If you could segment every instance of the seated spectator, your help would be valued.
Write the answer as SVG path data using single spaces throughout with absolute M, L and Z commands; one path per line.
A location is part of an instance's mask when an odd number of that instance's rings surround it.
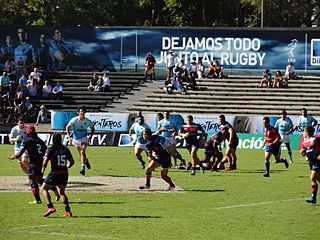
M 196 78 L 198 77 L 197 72 L 198 68 L 196 62 L 194 61 L 192 61 L 191 64 L 189 71 L 189 77 L 187 83 L 187 90 L 190 89 L 195 90 L 196 82 Z
M 29 92 L 26 85 L 19 85 L 16 92 L 16 98 L 18 99 L 25 100 L 26 98 L 29 94 Z
M 183 85 L 183 79 L 182 74 L 184 71 L 185 70 L 181 68 L 179 64 L 178 64 L 174 67 L 173 72 L 173 74 L 172 83 L 175 89 L 176 89 L 182 93 L 180 94 L 187 94 L 186 90 Z
M 169 79 L 165 81 L 165 86 L 163 87 L 163 91 L 164 90 L 166 94 L 173 94 L 173 91 L 174 87 L 170 79 Z
M 21 78 L 19 80 L 19 85 L 27 85 L 27 83 L 28 79 L 27 74 L 22 74 Z
M 63 98 L 63 86 L 59 83 L 61 82 L 57 82 L 55 86 L 53 87 L 52 92 L 52 98 L 58 100 L 64 99 Z
M 102 78 L 103 82 L 101 87 L 103 92 L 110 91 L 111 91 L 110 84 L 110 79 L 108 75 L 109 71 L 105 72 Z
M 277 70 L 279 71 L 276 71 L 276 72 L 273 83 L 273 87 L 275 87 L 279 88 L 283 86 L 283 79 L 281 71 Z
M 12 92 L 12 87 L 10 83 L 10 79 L 7 73 L 7 72 L 4 71 L 1 77 L 0 78 L 0 92 L 5 91 L 3 90 L 8 91 Z
M 37 119 L 38 111 L 37 107 L 35 107 L 31 102 L 30 105 L 27 107 L 26 105 L 26 111 L 25 113 L 27 122 L 34 123 L 35 123 Z
M 95 73 L 94 73 L 91 80 L 90 81 L 88 88 L 88 91 L 94 91 L 97 84 L 98 80 L 99 79 L 97 74 Z
M 291 62 L 286 66 L 285 77 L 285 78 L 289 79 L 287 80 L 296 79 L 295 67 L 294 67 L 292 62 Z
M 186 66 L 184 60 L 181 60 L 179 64 L 180 71 L 181 75 L 180 80 L 181 78 L 182 82 L 187 82 L 188 78 L 188 71 Z
M 102 92 L 102 88 L 103 82 L 102 76 L 99 76 L 97 82 L 97 84 L 95 86 L 94 91 L 98 92 Z
M 39 110 L 36 122 L 36 126 L 37 125 L 40 123 L 48 123 L 49 121 L 50 113 L 46 107 L 44 106 L 46 105 L 41 105 L 40 108 L 40 112 Z
M 265 69 L 267 70 L 264 70 L 261 82 L 260 83 L 260 88 L 263 87 L 264 83 L 269 89 L 271 86 L 272 80 L 272 76 L 269 69 Z
M 35 78 L 37 82 L 39 82 L 42 75 L 40 72 L 39 73 L 37 68 L 34 68 L 33 72 L 30 73 L 30 77 L 31 75 L 34 80 Z
M 199 79 L 203 78 L 204 77 L 206 76 L 204 74 L 205 68 L 203 64 L 202 61 L 199 61 L 197 65 L 197 74 Z
M 51 85 L 50 85 L 48 80 L 46 80 L 45 83 L 42 88 L 42 95 L 43 99 L 50 99 L 52 96 L 52 89 Z
M 9 92 L 6 93 L 1 96 L 0 103 L 0 108 L 4 110 L 9 108 L 12 107 L 13 107 L 13 101 L 12 94 Z
M 216 72 L 216 66 L 215 66 L 213 61 L 210 61 L 209 70 L 208 75 L 207 73 L 207 78 L 217 78 L 218 76 Z
M 215 68 L 216 74 L 218 78 L 224 78 L 224 71 L 223 66 L 218 62 L 220 61 L 215 61 Z

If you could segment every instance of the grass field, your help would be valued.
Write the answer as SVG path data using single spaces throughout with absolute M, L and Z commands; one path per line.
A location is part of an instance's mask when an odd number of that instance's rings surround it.
M 311 188 L 309 181 L 309 170 L 303 159 L 298 152 L 294 152 L 294 163 L 286 170 L 282 164 L 271 164 L 271 178 L 263 178 L 264 158 L 263 150 L 238 150 L 239 170 L 232 172 L 208 172 L 192 176 L 185 171 L 171 169 L 169 173 L 173 180 L 184 191 L 164 192 L 147 192 L 111 193 L 105 192 L 97 193 L 67 192 L 71 205 L 74 217 L 70 218 L 63 217 L 63 204 L 55 203 L 58 212 L 47 218 L 42 217 L 42 213 L 46 210 L 46 204 L 32 205 L 28 204 L 33 198 L 30 192 L 0 192 L 0 239 L 103 239 L 264 239 L 318 239 L 320 235 L 320 229 L 317 225 L 320 221 L 320 204 L 310 205 L 305 202 L 305 198 L 309 197 Z M 89 147 L 88 155 L 91 160 L 92 169 L 88 171 L 88 176 L 122 176 L 143 177 L 144 173 L 133 156 L 132 148 L 100 147 Z M 13 147 L 8 145 L 0 145 L 0 176 L 21 176 L 22 174 L 16 162 L 8 162 L 7 157 L 12 151 Z M 79 166 L 78 156 L 72 148 L 77 163 L 70 171 L 70 175 L 79 175 Z M 184 149 L 180 152 L 189 160 L 187 153 Z M 158 169 L 153 175 L 159 177 Z M 204 150 L 200 150 L 199 155 L 202 156 Z

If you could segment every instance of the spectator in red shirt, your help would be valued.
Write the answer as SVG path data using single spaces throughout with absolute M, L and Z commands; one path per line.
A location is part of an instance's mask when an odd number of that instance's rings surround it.
M 269 160 L 273 154 L 276 161 L 276 163 L 284 163 L 286 168 L 290 167 L 287 160 L 280 157 L 280 153 L 281 137 L 277 129 L 270 125 L 270 119 L 269 117 L 265 117 L 263 118 L 264 132 L 265 140 L 263 145 L 262 148 L 266 147 L 265 148 L 265 172 L 263 176 L 266 177 L 270 177 L 270 162 Z

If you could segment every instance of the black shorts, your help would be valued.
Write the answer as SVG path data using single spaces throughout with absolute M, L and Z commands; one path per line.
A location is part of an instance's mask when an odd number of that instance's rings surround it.
M 193 142 L 188 143 L 187 141 L 187 146 L 186 144 L 187 149 L 189 152 L 190 154 L 192 150 L 192 148 L 196 147 L 194 148 L 199 148 L 199 141 L 193 141 L 195 142 Z
M 29 166 L 28 169 L 28 175 L 31 176 L 38 177 L 42 177 L 43 175 L 40 168 L 33 166 Z
M 237 138 L 235 138 L 232 142 L 231 140 L 230 147 L 231 148 L 236 150 L 239 143 L 239 139 Z
M 68 173 L 58 173 L 50 172 L 48 176 L 47 177 L 44 182 L 49 185 L 55 186 L 59 186 L 59 185 L 63 186 L 67 186 L 68 178 Z
M 154 160 L 159 163 L 162 168 L 170 168 L 172 164 L 171 163 L 171 156 L 168 154 L 165 154 L 161 155 L 157 158 Z

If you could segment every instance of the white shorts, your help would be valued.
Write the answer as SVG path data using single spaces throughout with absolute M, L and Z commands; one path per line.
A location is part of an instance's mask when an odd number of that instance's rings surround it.
M 136 142 L 135 145 L 135 149 L 141 149 L 146 150 L 146 144 L 141 144 L 143 143 Z
M 29 161 L 29 157 L 28 152 L 29 151 L 25 150 L 21 157 L 21 159 L 24 159 Z M 20 153 L 20 150 L 24 147 L 19 147 L 21 148 L 14 148 L 14 153 L 16 154 Z M 22 160 L 17 161 L 20 163 L 21 161 Z
M 86 137 L 79 139 L 73 139 L 73 140 L 72 144 L 77 147 L 79 148 L 82 147 L 83 149 L 87 149 L 86 148 L 88 144 L 88 138 Z M 86 144 L 83 144 L 84 143 Z
M 281 135 L 281 139 L 282 143 L 286 143 L 284 144 L 289 143 L 290 143 L 290 140 L 289 135 Z
M 166 140 L 164 144 L 165 147 L 169 147 L 173 145 L 176 145 L 176 142 L 174 137 L 166 137 Z M 166 146 L 167 145 L 169 146 Z

